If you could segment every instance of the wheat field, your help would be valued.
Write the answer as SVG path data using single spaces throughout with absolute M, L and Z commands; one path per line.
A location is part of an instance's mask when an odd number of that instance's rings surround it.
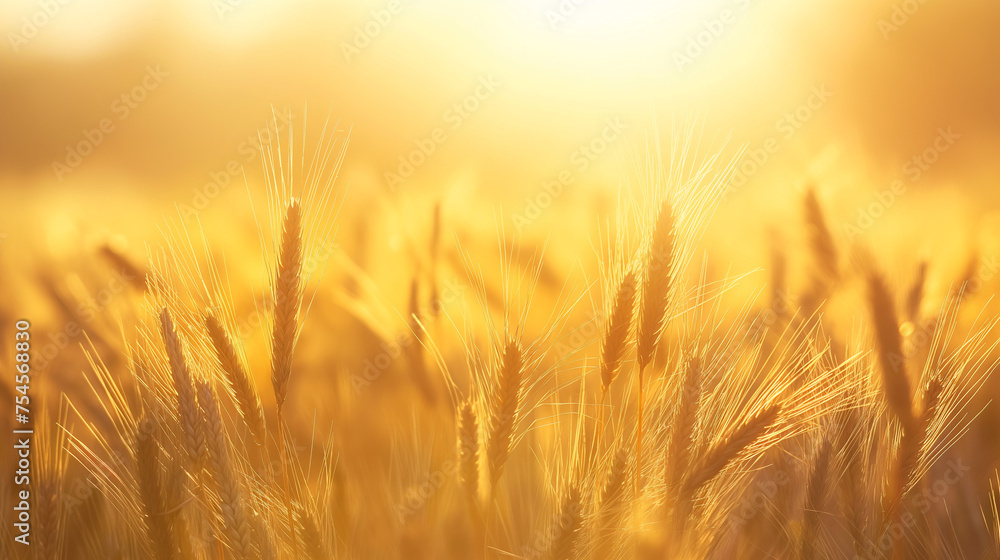
M 988 396 L 982 393 L 998 357 L 996 324 L 974 282 L 959 277 L 944 294 L 928 290 L 926 261 L 902 289 L 889 280 L 873 247 L 846 246 L 828 226 L 817 191 L 803 190 L 798 221 L 808 260 L 790 263 L 776 242 L 765 288 L 743 297 L 747 273 L 711 273 L 701 239 L 718 206 L 725 202 L 737 160 L 690 149 L 699 139 L 691 129 L 661 139 L 655 132 L 621 182 L 616 209 L 592 244 L 593 257 L 574 278 L 551 277 L 545 247 L 525 245 L 498 220 L 494 248 L 472 247 L 448 231 L 451 209 L 437 202 L 409 249 L 418 265 L 399 298 L 387 293 L 336 242 L 346 189 L 337 181 L 349 134 L 329 121 L 315 139 L 280 133 L 278 119 L 269 122 L 261 190 L 249 187 L 264 285 L 259 297 L 241 292 L 247 267 L 230 269 L 207 224 L 168 218 L 145 263 L 104 246 L 104 266 L 128 278 L 126 312 L 105 310 L 82 338 L 80 386 L 48 389 L 35 412 L 30 554 L 18 549 L 16 527 L 5 526 L 4 557 L 198 559 L 207 558 L 594 559 L 617 558 L 979 558 L 1000 556 L 997 476 L 982 444 Z M 826 303 L 852 297 L 858 310 L 847 325 Z M 67 310 L 77 307 L 72 294 L 52 285 L 49 295 Z M 792 266 L 807 280 L 792 293 L 786 280 Z M 19 501 L 5 475 L 5 509 Z M 2 465 L 18 464 L 8 445 Z
M 1000 304 L 1000 203 L 995 152 L 1000 146 L 999 4 L 972 0 L 508 0 L 480 2 L 457 0 L 164 0 L 8 0 L 0 15 L 0 309 L 0 560 L 1000 560 Z

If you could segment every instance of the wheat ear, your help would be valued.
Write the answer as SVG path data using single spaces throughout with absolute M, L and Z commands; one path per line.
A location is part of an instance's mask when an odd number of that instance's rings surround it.
M 623 278 L 618 287 L 609 319 L 606 325 L 601 358 L 601 375 L 604 393 L 608 391 L 612 383 L 619 373 L 626 352 L 634 310 L 634 302 L 637 284 L 635 273 L 630 270 Z
M 913 421 L 912 396 L 910 385 L 906 370 L 895 306 L 890 292 L 882 276 L 873 270 L 868 276 L 869 301 L 874 322 L 879 360 L 882 372 L 883 388 L 890 410 L 904 426 L 904 430 L 908 429 Z
M 298 317 L 301 300 L 301 281 L 303 250 L 302 245 L 302 224 L 301 207 L 298 199 L 292 199 L 287 208 L 283 226 L 278 266 L 274 288 L 274 316 L 272 334 L 272 361 L 271 368 L 272 380 L 278 411 L 282 410 L 287 394 L 287 386 L 291 371 L 292 358 L 298 329 Z
M 477 559 L 484 558 L 485 550 L 486 530 L 482 513 L 480 507 L 479 476 L 480 472 L 479 461 L 479 424 L 473 402 L 469 400 L 462 403 L 459 408 L 457 421 L 459 454 L 459 465 L 460 481 L 466 497 L 473 528 L 473 551 Z
M 652 360 L 655 348 L 662 334 L 666 321 L 666 313 L 669 301 L 670 283 L 675 245 L 675 224 L 671 206 L 668 201 L 663 201 L 651 235 L 642 286 L 642 301 L 638 326 L 637 351 L 637 359 L 640 369 L 646 368 Z
M 61 556 L 60 552 L 63 547 L 63 512 L 60 506 L 60 496 L 63 496 L 61 473 L 39 471 L 35 485 L 35 490 L 37 497 L 36 530 L 38 537 L 35 543 L 37 547 L 36 559 L 41 560 L 54 560 Z
M 934 379 L 924 393 L 921 411 L 913 419 L 909 424 L 904 426 L 890 480 L 889 500 L 883 518 L 883 534 L 889 533 L 892 528 L 904 522 L 903 500 L 909 491 L 920 482 L 918 475 L 922 453 L 929 426 L 936 414 L 943 387 L 938 379 Z M 893 558 L 906 558 L 913 553 L 907 550 L 909 543 L 899 534 L 893 534 Z
M 297 515 L 302 536 L 303 550 L 305 557 L 309 560 L 327 560 L 330 556 L 322 533 L 314 515 L 307 508 L 301 507 L 297 511 Z
M 491 431 L 487 449 L 487 459 L 489 464 L 491 486 L 493 490 L 502 475 L 504 466 L 511 451 L 518 414 L 520 413 L 524 368 L 522 349 L 516 340 L 510 339 L 504 347 L 499 369 L 497 391 L 493 398 L 494 402 L 491 424 Z
M 915 482 L 914 478 L 918 471 L 929 428 L 935 419 L 943 390 L 943 385 L 939 378 L 933 378 L 923 394 L 923 400 L 920 414 L 916 416 L 914 423 L 904 431 L 900 441 L 894 473 L 891 486 L 892 490 L 890 509 L 891 514 L 896 513 L 908 489 L 912 487 Z
M 219 319 L 212 315 L 206 315 L 205 321 L 208 334 L 227 380 L 234 394 L 245 424 L 259 446 L 266 443 L 266 431 L 263 410 L 258 393 L 245 367 L 239 358 L 231 339 Z
M 836 246 L 830 231 L 821 206 L 814 189 L 810 188 L 806 192 L 804 200 L 804 211 L 809 245 L 821 279 L 825 284 L 836 280 L 839 275 L 838 268 L 838 256 Z
M 460 407 L 458 414 L 458 438 L 461 480 L 472 514 L 478 513 L 479 493 L 479 463 L 478 459 L 479 441 L 479 426 L 474 409 L 470 401 L 465 401 Z
M 230 462 L 228 445 L 215 392 L 206 381 L 198 381 L 198 399 L 203 413 L 210 470 L 218 491 L 220 512 L 224 525 L 224 534 L 229 548 L 241 558 L 257 557 L 256 552 L 252 545 L 251 532 L 244 507 L 240 485 Z
M 837 250 L 819 201 L 814 190 L 810 188 L 806 192 L 804 199 L 804 214 L 806 230 L 806 235 L 814 267 L 810 273 L 809 283 L 801 298 L 801 307 L 805 317 L 811 319 L 829 296 L 832 287 L 839 277 Z
M 174 386 L 178 396 L 178 416 L 182 431 L 184 447 L 192 463 L 196 465 L 201 462 L 205 451 L 203 430 L 199 413 L 191 374 L 184 355 L 182 343 L 168 310 L 164 308 L 160 315 L 162 334 L 166 349 Z
M 631 443 L 630 438 L 623 438 L 616 446 L 608 464 L 603 485 L 600 492 L 600 500 L 597 505 L 596 526 L 595 536 L 599 549 L 597 557 L 602 558 L 611 557 L 612 551 L 613 537 L 618 530 L 628 497 L 628 481 L 629 477 L 628 464 L 631 452 Z
M 257 539 L 261 560 L 277 560 L 277 553 L 274 541 L 274 536 L 271 527 L 267 525 L 261 515 L 251 511 L 251 516 L 250 521 L 252 524 Z
M 581 532 L 583 521 L 583 516 L 580 487 L 576 484 L 572 484 L 567 490 L 559 509 L 556 526 L 556 534 L 550 545 L 547 557 L 551 560 L 572 560 L 576 558 L 575 553 Z
M 693 442 L 694 431 L 698 417 L 702 386 L 702 362 L 698 356 L 691 356 L 685 365 L 683 384 L 682 384 L 668 450 L 669 463 L 668 468 L 668 489 L 676 489 L 688 467 L 690 463 L 690 453 Z
M 665 326 L 670 294 L 670 283 L 675 247 L 675 226 L 673 212 L 668 200 L 663 200 L 651 236 L 642 287 L 642 300 L 637 335 L 638 387 L 638 399 L 635 484 L 637 497 L 642 475 L 642 452 L 644 404 L 644 370 L 652 361 L 655 349 L 659 341 Z
M 683 486 L 682 495 L 691 496 L 718 475 L 745 450 L 767 434 L 771 427 L 777 423 L 781 414 L 781 405 L 774 404 L 762 410 L 747 420 L 734 430 L 724 439 L 709 450 L 698 466 L 690 472 Z

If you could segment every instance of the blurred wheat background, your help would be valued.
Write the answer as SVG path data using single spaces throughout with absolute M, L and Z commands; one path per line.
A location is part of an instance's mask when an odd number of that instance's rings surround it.
M 31 320 L 34 445 L 32 546 L 15 544 L 12 448 L 0 445 L 3 558 L 996 558 L 1000 553 L 996 358 L 1000 237 L 995 156 L 1000 140 L 1000 4 L 986 1 L 599 0 L 159 1 L 11 0 L 0 5 L 0 338 L 0 411 L 14 408 L 14 321 Z

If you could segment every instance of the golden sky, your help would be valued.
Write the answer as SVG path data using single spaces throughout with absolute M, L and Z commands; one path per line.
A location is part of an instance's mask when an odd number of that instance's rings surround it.
M 395 193 L 437 195 L 465 187 L 487 192 L 510 213 L 523 211 L 545 182 L 567 177 L 575 189 L 566 199 L 616 184 L 655 118 L 661 132 L 697 117 L 705 152 L 725 145 L 728 153 L 770 147 L 766 165 L 740 183 L 778 209 L 790 189 L 814 180 L 846 217 L 870 195 L 906 173 L 904 166 L 949 129 L 956 145 L 934 161 L 914 189 L 978 194 L 993 202 L 1000 94 L 1000 3 L 983 1 L 761 0 L 672 1 L 530 0 L 388 0 L 337 2 L 238 0 L 5 2 L 0 11 L 6 43 L 0 50 L 0 170 L 4 191 L 43 187 L 101 193 L 122 185 L 138 199 L 165 198 L 152 206 L 165 211 L 235 164 L 259 174 L 254 138 L 272 111 L 291 107 L 295 118 L 317 128 L 329 114 L 352 133 L 344 173 L 356 193 L 383 193 L 404 160 L 423 146 L 425 155 Z M 86 156 L 74 158 L 74 148 L 88 140 L 99 140 Z

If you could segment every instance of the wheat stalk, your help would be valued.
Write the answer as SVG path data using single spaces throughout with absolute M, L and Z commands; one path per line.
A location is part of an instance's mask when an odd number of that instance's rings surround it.
M 137 468 L 139 492 L 144 511 L 146 531 L 154 557 L 158 560 L 173 560 L 177 549 L 172 531 L 167 519 L 167 510 L 160 470 L 159 447 L 153 434 L 140 434 L 135 440 L 135 453 Z M 144 419 L 140 425 L 155 425 Z
M 675 226 L 673 212 L 668 200 L 663 200 L 651 234 L 642 287 L 642 300 L 637 335 L 638 397 L 635 488 L 638 496 L 642 478 L 642 456 L 644 405 L 644 370 L 652 361 L 655 349 L 665 327 L 670 294 L 670 284 L 675 244 Z
M 65 408 L 61 408 L 58 420 L 48 417 L 47 407 L 43 405 L 40 420 L 36 420 L 37 454 L 38 465 L 37 473 L 31 480 L 34 494 L 37 498 L 35 503 L 34 528 L 37 537 L 32 544 L 36 546 L 36 557 L 40 560 L 54 560 L 62 556 L 65 525 L 65 508 L 61 501 L 64 496 L 64 479 L 66 472 L 68 455 L 64 453 L 65 433 L 59 424 L 63 423 Z
M 918 265 L 917 273 L 907 293 L 906 302 L 906 316 L 908 320 L 915 323 L 920 317 L 920 308 L 923 301 L 924 293 L 927 277 L 927 272 L 928 266 L 927 261 L 923 260 Z
M 282 414 L 287 393 L 295 344 L 297 339 L 298 317 L 302 292 L 301 280 L 303 252 L 302 243 L 302 212 L 300 202 L 294 198 L 288 204 L 283 225 L 278 264 L 273 292 L 274 296 L 274 306 L 271 342 L 271 378 L 276 400 L 279 450 L 281 457 L 286 515 L 294 551 L 297 557 L 299 551 L 297 534 L 294 521 L 289 474 L 289 464 L 284 420 Z
M 429 245 L 430 263 L 429 269 L 430 295 L 430 313 L 432 317 L 437 317 L 441 310 L 441 302 L 438 285 L 438 270 L 441 250 L 442 218 L 441 202 L 437 202 L 434 206 L 432 216 L 432 226 Z
M 218 491 L 220 512 L 224 523 L 224 532 L 229 548 L 243 558 L 257 557 L 252 541 L 250 527 L 248 523 L 239 482 L 230 462 L 229 449 L 215 392 L 206 381 L 198 381 L 198 399 L 203 414 L 210 470 Z
M 426 335 L 425 328 L 420 319 L 420 302 L 419 295 L 420 287 L 419 278 L 415 275 L 412 279 L 410 285 L 408 325 L 413 338 L 407 345 L 407 354 L 414 382 L 428 404 L 433 405 L 438 397 L 424 361 L 424 346 Z
M 607 462 L 607 467 L 597 506 L 598 511 L 594 521 L 595 527 L 594 533 L 597 546 L 597 558 L 606 558 L 611 556 L 616 534 L 620 532 L 620 525 L 623 514 L 627 511 L 628 487 L 627 483 L 629 479 L 628 464 L 631 453 L 631 443 L 630 438 L 621 438 Z
M 257 443 L 263 446 L 266 441 L 266 431 L 263 410 L 259 396 L 255 387 L 236 351 L 231 339 L 220 321 L 214 315 L 205 315 L 206 327 L 210 340 L 235 397 L 245 424 Z
M 818 446 L 812 462 L 806 488 L 806 498 L 804 506 L 804 519 L 800 550 L 801 550 L 800 558 L 807 560 L 824 557 L 817 552 L 820 548 L 821 538 L 820 533 L 823 509 L 826 502 L 828 487 L 828 477 L 830 466 L 830 457 L 832 448 L 830 440 L 824 436 Z
M 166 349 L 174 386 L 178 400 L 178 417 L 182 430 L 185 449 L 191 462 L 195 465 L 199 464 L 204 456 L 205 450 L 204 434 L 198 409 L 192 377 L 185 358 L 181 340 L 168 310 L 164 308 L 161 313 L 160 318 L 162 334 Z
M 856 551 L 859 555 L 864 555 L 868 540 L 866 529 L 868 523 L 867 508 L 864 491 L 869 486 L 863 470 L 863 462 L 867 459 L 861 447 L 868 443 L 856 408 L 851 407 L 846 409 L 840 416 L 837 426 L 837 446 L 840 462 L 843 466 L 843 475 L 840 480 L 839 485 L 846 513 L 846 523 Z

